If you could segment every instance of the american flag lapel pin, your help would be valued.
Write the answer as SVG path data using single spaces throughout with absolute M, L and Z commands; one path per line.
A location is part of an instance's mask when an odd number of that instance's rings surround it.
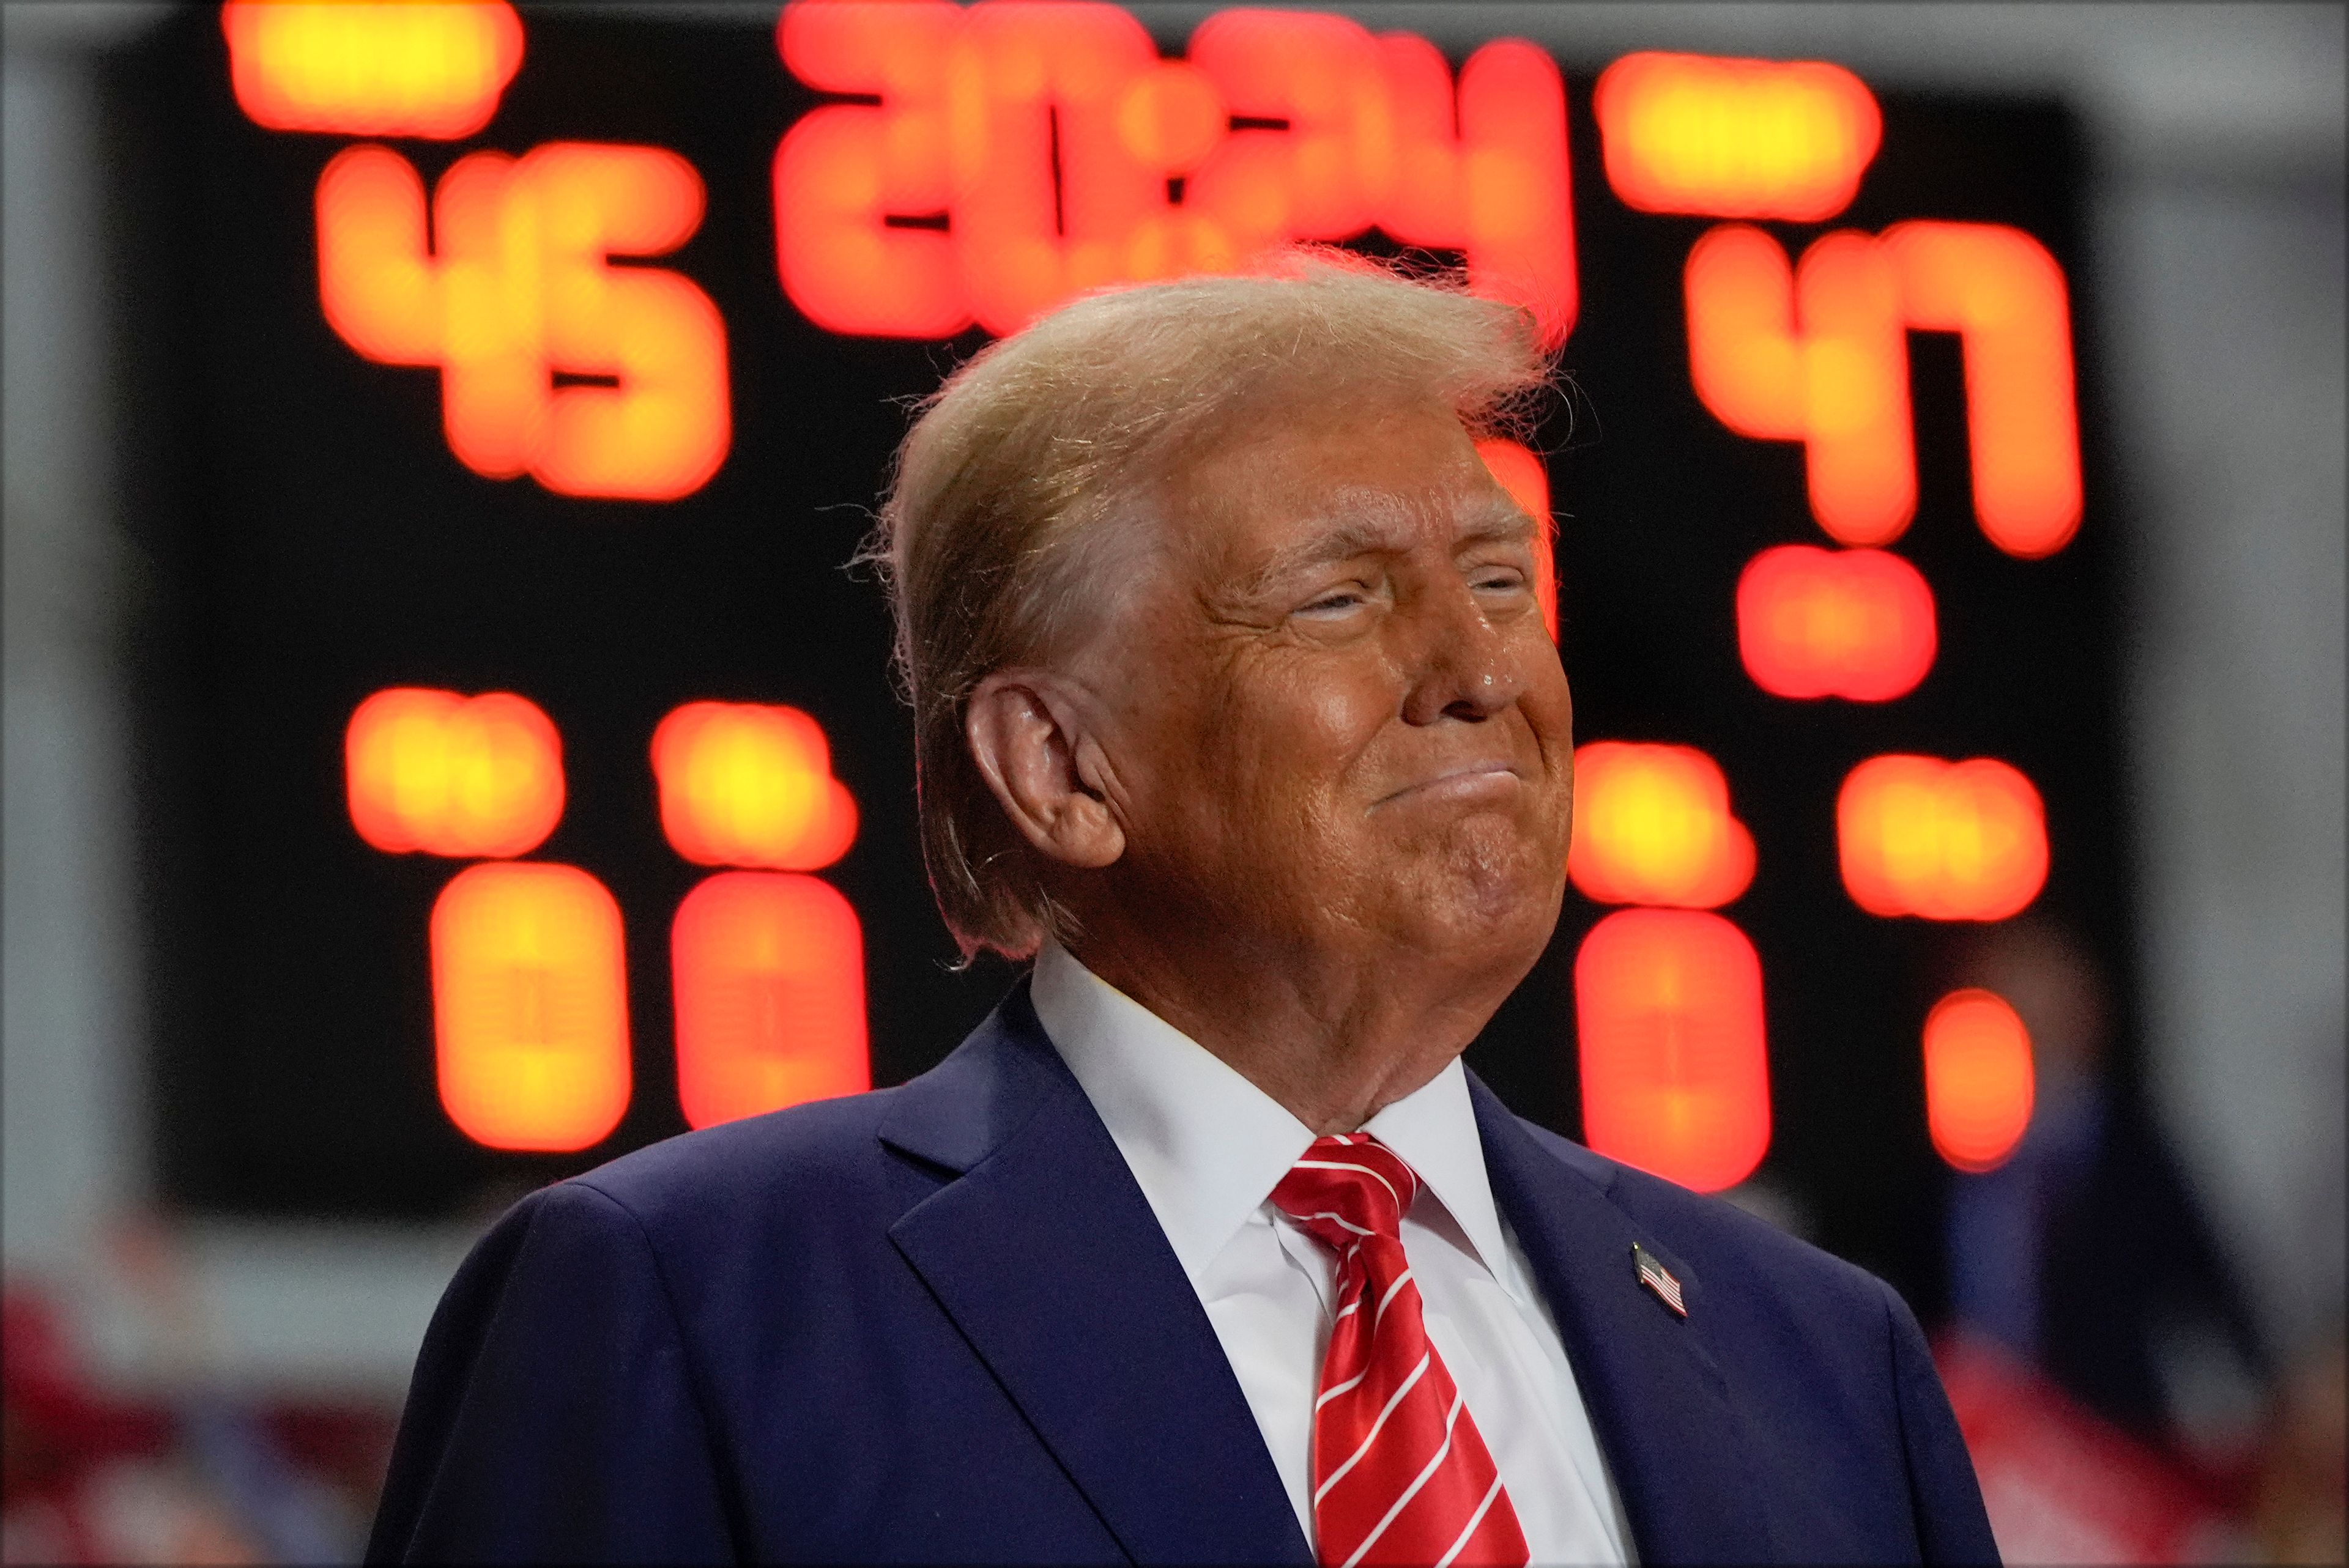
M 1684 1319 L 1687 1314 L 1681 1284 L 1656 1257 L 1635 1243 L 1630 1249 L 1639 1283 L 1654 1294 L 1675 1315 Z

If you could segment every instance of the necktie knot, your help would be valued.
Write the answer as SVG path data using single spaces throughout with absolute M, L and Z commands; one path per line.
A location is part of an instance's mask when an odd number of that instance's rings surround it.
M 1271 1202 L 1309 1233 L 1341 1254 L 1363 1238 L 1375 1236 L 1399 1242 L 1401 1222 L 1418 1190 L 1419 1179 L 1408 1164 L 1370 1133 L 1358 1133 L 1320 1137 L 1304 1153 L 1271 1193 Z

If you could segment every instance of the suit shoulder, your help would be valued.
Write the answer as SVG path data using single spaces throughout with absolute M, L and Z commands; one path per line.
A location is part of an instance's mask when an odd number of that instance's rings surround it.
M 1864 1269 L 1787 1233 L 1722 1198 L 1700 1193 L 1602 1155 L 1520 1117 L 1521 1125 L 1576 1176 L 1589 1181 L 1677 1261 L 1685 1264 L 1699 1288 L 1713 1292 L 1758 1293 L 1800 1299 L 1812 1308 L 1831 1304 L 1873 1318 L 1899 1299 L 1889 1285 Z
M 711 1226 L 734 1227 L 754 1215 L 792 1214 L 812 1218 L 864 1210 L 860 1198 L 878 1199 L 885 1159 L 876 1133 L 895 1089 L 885 1089 L 797 1106 L 672 1137 L 609 1161 L 551 1190 L 583 1189 L 626 1211 L 657 1241 Z

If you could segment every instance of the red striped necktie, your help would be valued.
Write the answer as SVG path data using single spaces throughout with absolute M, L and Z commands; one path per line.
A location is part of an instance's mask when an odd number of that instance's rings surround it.
M 1421 1298 L 1401 1241 L 1400 1225 L 1420 1186 L 1412 1167 L 1367 1132 L 1319 1138 L 1275 1189 L 1271 1201 L 1337 1257 L 1335 1318 L 1316 1404 L 1312 1471 L 1319 1562 L 1326 1568 L 1354 1568 L 1360 1564 L 1525 1564 L 1529 1552 L 1514 1509 L 1475 1424 L 1424 1328 Z

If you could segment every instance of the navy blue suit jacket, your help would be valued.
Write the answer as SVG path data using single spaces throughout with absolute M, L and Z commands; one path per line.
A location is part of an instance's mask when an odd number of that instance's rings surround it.
M 527 1198 L 487 1233 L 447 1291 L 421 1351 L 369 1552 L 370 1560 L 1311 1563 L 1309 1548 L 1208 1319 L 1104 1126 L 1037 1023 L 1023 985 L 939 1068 L 899 1088 L 795 1109 L 667 1140 Z M 1918 1326 L 1897 1294 L 1875 1278 L 1722 1204 L 1611 1162 L 1514 1116 L 1472 1078 L 1472 1096 L 1495 1195 L 1550 1304 L 1644 1563 L 1996 1561 L 1973 1473 Z M 1661 1258 L 1684 1286 L 1684 1321 L 1635 1280 L 1633 1243 Z

